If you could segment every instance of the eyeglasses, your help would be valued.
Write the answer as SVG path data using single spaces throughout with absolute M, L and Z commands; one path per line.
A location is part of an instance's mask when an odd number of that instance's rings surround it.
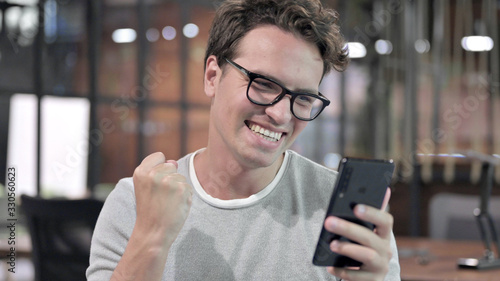
M 308 93 L 301 93 L 290 91 L 276 81 L 259 74 L 251 72 L 231 60 L 226 58 L 225 60 L 231 65 L 236 68 L 248 77 L 249 81 L 247 89 L 247 98 L 254 104 L 262 106 L 270 106 L 276 104 L 287 94 L 291 96 L 290 109 L 293 115 L 299 120 L 308 121 L 314 120 L 323 111 L 325 107 L 329 105 L 330 101 L 320 93 L 316 94 Z

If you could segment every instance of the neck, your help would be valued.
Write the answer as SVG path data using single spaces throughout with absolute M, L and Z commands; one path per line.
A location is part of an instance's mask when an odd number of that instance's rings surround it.
M 227 154 L 223 154 L 210 150 L 209 147 L 199 153 L 195 156 L 194 163 L 196 174 L 201 185 L 206 192 L 213 197 L 225 200 L 246 198 L 257 193 L 266 187 L 273 180 L 281 166 L 285 155 L 283 155 L 271 165 L 267 167 L 249 167 Z

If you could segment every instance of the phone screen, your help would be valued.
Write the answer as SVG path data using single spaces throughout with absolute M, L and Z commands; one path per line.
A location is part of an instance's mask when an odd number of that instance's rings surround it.
M 364 226 L 370 229 L 374 229 L 374 225 L 360 220 L 354 215 L 353 210 L 357 204 L 363 204 L 379 208 L 381 208 L 385 195 L 387 189 L 391 181 L 394 169 L 394 164 L 392 160 L 365 159 L 351 158 L 343 158 L 339 165 L 339 174 L 336 181 L 328 209 L 326 213 L 325 219 L 329 216 L 335 216 Z M 313 260 L 313 264 L 320 266 L 333 266 L 337 267 L 356 266 L 361 266 L 361 263 L 348 257 L 337 254 L 330 250 L 330 244 L 333 240 L 348 241 L 356 243 L 326 230 L 323 225 L 321 230 Z

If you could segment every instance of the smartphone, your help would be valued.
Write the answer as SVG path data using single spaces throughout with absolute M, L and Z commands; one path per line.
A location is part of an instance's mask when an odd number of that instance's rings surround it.
M 338 175 L 326 214 L 325 219 L 330 216 L 335 216 L 361 225 L 373 230 L 375 226 L 359 219 L 354 215 L 353 210 L 356 205 L 360 203 L 378 208 L 382 207 L 383 201 L 388 187 L 391 181 L 394 169 L 394 162 L 390 160 L 347 158 L 343 158 L 339 164 Z M 319 266 L 350 267 L 355 267 L 363 265 L 358 261 L 335 253 L 330 250 L 330 243 L 334 240 L 347 241 L 357 243 L 340 236 L 332 233 L 326 230 L 323 223 L 313 259 L 313 264 Z

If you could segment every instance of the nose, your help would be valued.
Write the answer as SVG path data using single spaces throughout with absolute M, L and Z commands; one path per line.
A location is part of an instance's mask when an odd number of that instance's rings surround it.
M 271 106 L 267 106 L 265 111 L 268 116 L 272 119 L 278 124 L 285 124 L 289 122 L 293 118 L 294 118 L 291 112 L 291 106 L 290 108 L 291 101 L 289 96 L 288 95 L 284 97 L 279 101 L 279 102 Z

